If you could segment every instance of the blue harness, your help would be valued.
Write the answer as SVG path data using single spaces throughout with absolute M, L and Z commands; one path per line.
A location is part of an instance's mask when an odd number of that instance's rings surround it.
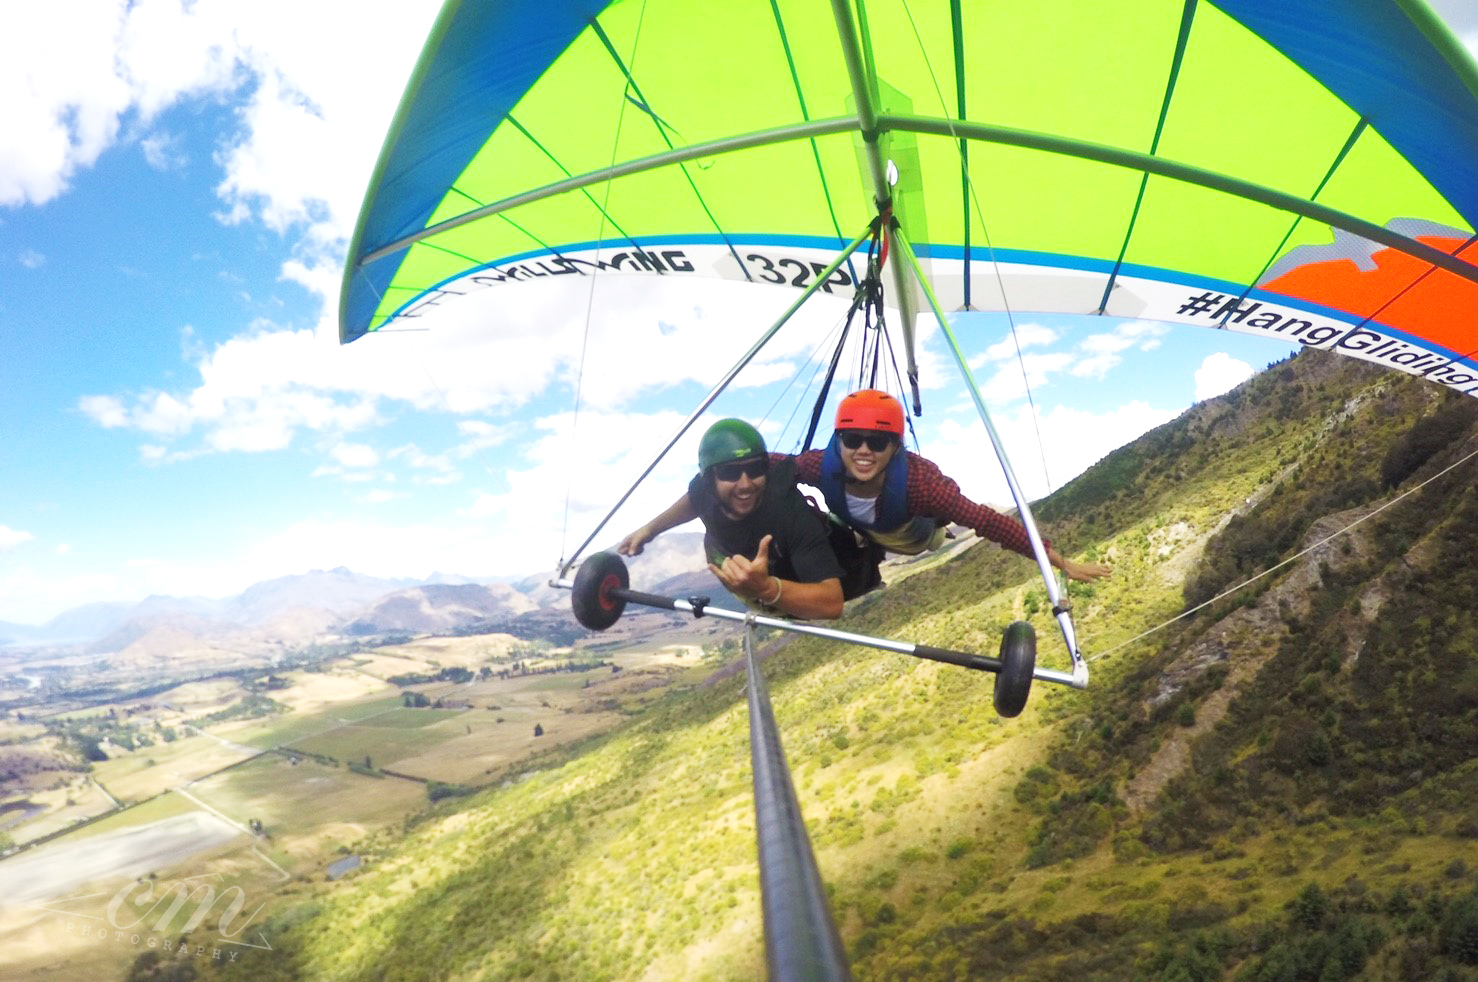
M 883 488 L 879 497 L 874 522 L 867 523 L 850 515 L 845 492 L 846 473 L 841 457 L 839 439 L 834 433 L 823 455 L 818 485 L 830 511 L 855 528 L 885 532 L 897 530 L 909 523 L 912 517 L 907 510 L 908 453 L 900 446 L 886 468 Z

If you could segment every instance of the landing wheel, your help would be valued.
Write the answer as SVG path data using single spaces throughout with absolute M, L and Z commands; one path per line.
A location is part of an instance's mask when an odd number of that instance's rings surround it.
M 1029 695 L 1034 673 L 1036 653 L 1035 634 L 1031 624 L 1018 620 L 1009 625 L 1002 640 L 1000 651 L 1001 669 L 997 674 L 994 690 L 994 703 L 997 713 L 1003 717 L 1009 718 L 1018 716 L 1024 708 Z
M 626 600 L 611 595 L 613 590 L 625 590 L 629 585 L 628 571 L 622 559 L 613 552 L 600 552 L 592 555 L 582 563 L 573 582 L 572 593 L 572 605 L 575 619 L 589 630 L 602 631 L 615 624 L 624 611 Z

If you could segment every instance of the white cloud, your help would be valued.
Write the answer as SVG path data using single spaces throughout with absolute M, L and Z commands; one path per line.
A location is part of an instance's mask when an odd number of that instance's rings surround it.
M 989 347 L 982 353 L 969 360 L 970 368 L 978 370 L 988 363 L 1016 359 L 1019 351 L 1024 353 L 1030 347 L 1052 344 L 1059 340 L 1059 333 L 1051 328 L 1035 323 L 1020 324 L 1001 341 Z
M 413 478 L 417 483 L 437 485 L 455 482 L 462 476 L 447 456 L 426 453 L 414 445 L 406 445 L 392 450 L 385 455 L 389 459 L 403 462 L 419 473 Z
M 1018 324 L 1014 330 L 969 360 L 972 369 L 983 372 L 994 367 L 981 383 L 982 395 L 991 403 L 1001 405 L 1024 398 L 1027 394 L 1053 384 L 1055 377 L 1064 373 L 1076 378 L 1102 378 L 1124 361 L 1125 354 L 1132 350 L 1149 351 L 1159 346 L 1161 338 L 1170 331 L 1168 325 L 1144 321 L 1116 323 L 1111 329 L 1088 335 L 1079 340 L 1068 350 L 1041 350 L 1065 340 L 1061 331 L 1034 323 Z
M 282 575 L 284 570 L 299 571 L 345 566 L 357 572 L 386 577 L 423 577 L 439 569 L 454 570 L 471 575 L 490 575 L 498 570 L 525 571 L 552 562 L 549 548 L 528 556 L 509 549 L 500 532 L 481 522 L 440 515 L 436 522 L 397 524 L 378 522 L 361 512 L 342 521 L 306 520 L 294 524 L 275 535 L 264 538 L 240 559 L 233 592 L 252 581 Z
M 329 227 L 320 234 L 322 241 L 347 238 L 361 202 L 363 192 L 403 88 L 441 4 L 437 1 L 361 3 L 350 18 L 336 0 L 313 3 L 279 0 L 270 4 L 243 2 L 237 33 L 262 81 L 242 116 L 251 136 L 231 146 L 223 189 L 229 199 L 251 200 L 269 222 L 289 220 L 323 210 Z
M 340 441 L 330 451 L 330 456 L 344 467 L 358 469 L 375 467 L 379 462 L 379 455 L 370 445 L 349 443 Z
M 7 6 L 5 32 L 0 37 L 0 90 L 9 93 L 0 132 L 0 204 L 44 203 L 65 190 L 77 170 L 94 165 L 99 155 L 119 138 L 125 117 L 132 115 L 144 123 L 187 95 L 224 89 L 234 78 L 239 53 L 233 39 L 233 10 L 250 5 L 234 0 L 202 0 L 187 7 L 170 0 L 100 0 L 87 6 L 84 14 L 70 4 L 28 4 Z
M 312 477 L 334 477 L 345 483 L 362 484 L 378 480 L 394 480 L 394 474 L 380 472 L 377 468 L 381 458 L 380 453 L 368 444 L 352 444 L 341 441 L 328 450 L 328 459 L 336 462 L 322 464 L 312 471 Z
M 25 531 L 11 529 L 7 526 L 0 524 L 0 552 L 7 552 L 26 542 L 34 540 L 33 534 Z
M 227 176 L 217 189 L 220 198 L 233 207 L 228 222 L 256 216 L 277 232 L 284 232 L 296 224 L 308 224 L 331 216 L 326 197 L 335 183 L 326 170 L 338 165 L 337 154 L 322 152 L 332 139 L 333 128 L 310 98 L 296 89 L 275 70 L 267 70 L 242 115 L 242 127 L 237 140 L 218 160 Z
M 301 389 L 267 390 L 256 397 L 226 403 L 219 418 L 210 420 L 211 427 L 206 437 L 210 449 L 220 452 L 262 452 L 283 449 L 290 445 L 298 429 L 305 428 L 316 431 L 339 433 L 361 429 L 378 417 L 373 403 L 366 400 L 336 400 L 330 396 Z
M 994 373 L 981 382 L 982 395 L 992 404 L 1001 404 L 1015 401 L 1025 397 L 1029 389 L 1035 392 L 1050 384 L 1052 376 L 1072 368 L 1076 361 L 1075 356 L 1068 352 L 1034 353 L 1024 355 L 1019 364 L 1015 359 L 1001 363 Z
M 1030 409 L 1024 406 L 1014 413 L 992 415 L 992 419 L 1010 458 L 1012 469 L 1029 501 L 1059 488 L 1117 448 L 1179 415 L 1180 409 L 1158 409 L 1138 400 L 1099 414 L 1057 406 L 1034 423 Z M 924 453 L 961 484 L 962 490 L 974 500 L 1001 505 L 1011 504 L 1010 491 L 983 424 L 978 419 L 966 424 L 946 419 L 923 447 Z
M 136 139 L 150 166 L 167 167 L 181 162 L 173 137 L 148 128 L 161 113 L 192 97 L 228 98 L 242 101 L 238 129 L 219 154 L 225 172 L 218 188 L 227 215 L 236 221 L 255 216 L 277 230 L 303 225 L 305 266 L 320 262 L 324 253 L 342 249 L 400 92 L 441 3 L 434 1 L 359 4 L 350 18 L 336 0 L 96 0 L 83 17 L 69 4 L 31 4 L 8 7 L 0 47 L 0 90 L 9 93 L 0 118 L 0 205 L 41 204 L 64 192 L 78 170 L 92 166 L 103 151 L 120 139 Z
M 131 427 L 158 439 L 179 439 L 201 429 L 201 442 L 192 452 L 259 452 L 285 448 L 300 429 L 335 434 L 361 429 L 378 418 L 372 393 L 363 393 L 353 379 L 354 357 L 340 358 L 338 345 L 311 332 L 260 328 L 230 340 L 199 357 L 196 366 L 201 383 L 187 393 L 149 392 L 133 398 L 130 404 L 115 396 L 92 395 L 79 400 L 79 409 L 106 428 Z
M 140 140 L 140 147 L 149 166 L 155 170 L 164 171 L 178 169 L 189 161 L 180 146 L 178 138 L 166 133 L 157 133 Z
M 459 457 L 473 456 L 485 450 L 503 445 L 521 431 L 522 427 L 516 424 L 506 425 L 497 425 L 481 420 L 462 420 L 457 423 L 457 430 L 463 439 L 454 452 Z
M 177 0 L 148 0 L 127 5 L 116 44 L 117 64 L 140 114 L 148 121 L 183 97 L 198 93 L 218 93 L 246 81 L 242 68 L 245 55 L 238 27 L 250 5 L 234 0 L 199 0 L 193 3 L 182 3 Z
M 45 255 L 33 249 L 28 248 L 22 250 L 18 257 L 18 261 L 24 266 L 29 269 L 37 269 L 44 265 L 46 261 Z
M 46 202 L 62 191 L 77 168 L 90 165 L 117 134 L 119 113 L 130 103 L 127 86 L 114 70 L 114 55 L 125 4 L 120 0 L 110 5 L 98 4 L 81 17 L 75 8 L 64 4 L 12 4 L 6 11 L 6 30 L 0 33 L 0 91 L 8 92 L 0 131 L 0 205 Z
M 709 388 L 793 299 L 791 292 L 736 284 L 654 284 L 632 276 L 594 283 L 596 314 L 586 323 L 587 294 L 538 283 L 520 284 L 467 296 L 435 313 L 433 330 L 373 335 L 346 346 L 338 344 L 336 325 L 326 317 L 314 330 L 285 329 L 265 322 L 207 351 L 186 337 L 199 382 L 173 392 L 84 396 L 78 407 L 105 428 L 132 428 L 170 446 L 175 460 L 205 452 L 260 452 L 286 448 L 301 430 L 337 437 L 373 426 L 382 419 L 384 402 L 400 402 L 420 411 L 511 416 L 537 397 L 563 388 L 571 406 L 578 383 L 582 405 L 596 412 L 616 409 L 641 396 L 689 383 Z M 794 376 L 845 310 L 822 302 L 796 316 L 734 384 L 740 389 Z M 494 420 L 462 420 L 463 444 L 453 452 L 462 458 L 505 441 L 519 426 Z M 448 463 L 441 479 L 454 477 Z
M 120 399 L 112 396 L 84 396 L 79 401 L 79 410 L 105 428 L 110 429 L 128 426 L 130 419 L 128 411 Z
M 1159 346 L 1160 339 L 1171 330 L 1168 325 L 1143 321 L 1135 321 L 1118 325 L 1111 331 L 1092 335 L 1080 342 L 1078 349 L 1082 357 L 1069 371 L 1075 377 L 1101 378 L 1123 361 L 1123 353 L 1131 349 L 1149 351 Z
M 152 436 L 159 437 L 177 435 L 188 430 L 193 422 L 190 408 L 169 394 L 156 392 L 141 400 L 132 415 L 132 424 Z
M 154 464 L 161 464 L 174 463 L 193 459 L 201 456 L 204 451 L 172 451 L 167 447 L 155 444 L 144 444 L 139 447 L 140 459 L 147 463 Z
M 582 412 L 577 424 L 571 412 L 540 418 L 534 424 L 535 435 L 522 444 L 524 466 L 511 466 L 497 476 L 498 489 L 478 493 L 466 511 L 468 518 L 500 523 L 512 556 L 501 561 L 518 570 L 516 560 L 551 559 L 560 544 L 572 550 L 612 508 L 687 418 L 677 411 L 642 414 Z M 671 504 L 684 491 L 695 470 L 697 441 L 716 416 L 699 418 L 675 447 L 667 454 L 597 538 L 595 548 L 606 547 Z
M 315 295 L 327 298 L 336 297 L 342 271 L 342 256 L 335 253 L 330 255 L 316 257 L 312 259 L 290 259 L 283 264 L 281 278 L 286 281 L 296 283 Z
M 1254 375 L 1254 369 L 1247 363 L 1234 358 L 1225 353 L 1218 352 L 1206 357 L 1194 374 L 1195 387 L 1194 398 L 1198 402 L 1223 394 Z

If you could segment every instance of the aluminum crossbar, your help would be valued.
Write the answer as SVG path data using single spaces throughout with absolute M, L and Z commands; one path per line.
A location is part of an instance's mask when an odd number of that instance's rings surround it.
M 773 628 L 785 632 L 813 636 L 951 664 L 970 669 L 999 673 L 1004 666 L 1000 658 L 839 630 L 812 623 L 752 613 L 744 613 L 711 606 L 708 597 L 675 598 L 628 589 L 611 589 L 608 594 L 614 599 L 645 606 Z M 1087 676 L 1035 667 L 1032 678 L 1080 689 L 1086 688 Z M 567 578 L 550 581 L 552 587 L 573 590 L 575 583 Z

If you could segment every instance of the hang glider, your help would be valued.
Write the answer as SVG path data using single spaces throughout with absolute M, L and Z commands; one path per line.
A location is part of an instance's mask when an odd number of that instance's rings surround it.
M 673 0 L 552 0 L 543 4 L 450 0 L 436 24 L 386 141 L 352 243 L 342 291 L 341 337 L 346 343 L 395 321 L 411 322 L 458 295 L 540 278 L 622 273 L 663 278 L 717 277 L 805 287 L 891 196 L 893 210 L 943 308 L 1111 314 L 1263 334 L 1383 363 L 1465 392 L 1478 392 L 1478 69 L 1421 0 L 1130 0 L 1105 5 L 927 0 L 729 0 L 719 5 Z M 900 261 L 889 292 L 907 336 L 921 299 Z M 849 293 L 856 271 L 841 267 L 822 288 Z

